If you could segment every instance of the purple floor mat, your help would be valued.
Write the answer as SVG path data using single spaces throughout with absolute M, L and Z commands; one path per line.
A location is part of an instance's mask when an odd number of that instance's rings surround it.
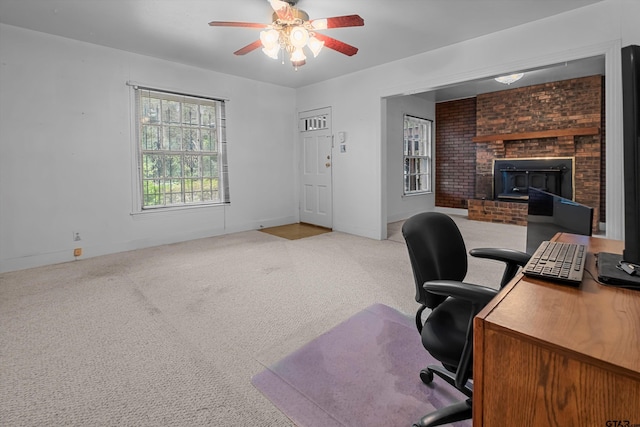
M 438 378 L 429 386 L 422 384 L 418 373 L 428 365 L 437 363 L 424 349 L 412 318 L 382 304 L 377 304 L 368 307 L 258 374 L 252 379 L 252 383 L 284 413 L 299 426 L 310 427 L 351 426 L 355 427 L 370 426 L 410 426 L 424 415 L 436 409 L 465 399 L 464 395 Z M 456 427 L 471 427 L 471 420 L 452 424 Z

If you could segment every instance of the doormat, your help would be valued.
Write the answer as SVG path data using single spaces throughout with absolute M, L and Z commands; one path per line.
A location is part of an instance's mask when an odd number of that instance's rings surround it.
M 294 223 L 296 224 L 291 224 L 280 226 L 265 228 L 258 230 L 275 236 L 276 236 L 290 240 L 295 240 L 327 233 L 332 231 L 331 229 L 310 224 L 302 223 Z
M 314 427 L 409 426 L 434 410 L 467 399 L 464 395 L 437 377 L 430 386 L 422 383 L 419 374 L 428 364 L 439 364 L 423 347 L 413 319 L 385 305 L 375 304 L 358 313 L 258 374 L 252 378 L 252 384 L 299 427 Z M 455 427 L 471 427 L 471 419 L 450 424 Z

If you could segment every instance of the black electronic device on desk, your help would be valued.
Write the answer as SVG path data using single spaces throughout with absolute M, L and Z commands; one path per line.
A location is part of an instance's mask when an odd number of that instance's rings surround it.
M 569 199 L 536 188 L 530 187 L 528 201 L 527 234 L 527 242 L 526 253 L 533 254 L 542 242 L 550 240 L 559 232 L 590 236 L 592 235 L 594 208 L 577 203 Z
M 523 270 L 523 274 L 530 277 L 535 277 L 559 282 L 573 286 L 579 286 L 583 278 L 587 249 L 586 245 L 571 243 L 564 243 L 549 241 L 559 232 L 590 236 L 592 235 L 594 209 L 561 196 L 530 187 L 528 202 L 527 237 L 527 253 L 532 254 L 531 258 Z
M 619 254 L 601 252 L 596 255 L 597 257 L 598 280 L 604 284 L 608 285 L 640 289 L 640 265 L 625 261 L 623 256 Z
M 636 289 L 640 290 L 640 141 L 640 46 L 633 45 L 622 48 L 623 122 L 624 187 L 625 205 L 624 209 L 625 231 L 625 248 L 622 255 L 603 252 L 597 254 L 598 280 L 605 284 Z

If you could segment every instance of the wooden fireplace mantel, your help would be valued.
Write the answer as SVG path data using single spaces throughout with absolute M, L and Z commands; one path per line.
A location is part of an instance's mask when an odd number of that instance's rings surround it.
M 596 135 L 600 133 L 600 127 L 584 127 L 580 128 L 572 128 L 552 130 L 519 133 L 497 134 L 472 137 L 472 141 L 477 143 L 480 142 L 505 141 L 519 140 L 543 138 L 563 137 L 568 136 L 575 136 Z

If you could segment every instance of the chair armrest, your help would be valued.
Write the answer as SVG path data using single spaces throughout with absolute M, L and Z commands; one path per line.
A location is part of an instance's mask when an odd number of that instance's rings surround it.
M 490 302 L 500 290 L 464 282 L 445 280 L 435 280 L 426 282 L 423 286 L 426 291 L 439 295 L 448 296 L 469 301 L 473 304 L 479 304 L 483 306 Z
M 530 255 L 520 251 L 502 248 L 476 248 L 469 251 L 469 254 L 475 257 L 495 260 L 505 262 L 505 267 L 500 284 L 501 288 L 507 285 L 511 281 L 518 271 L 520 267 L 524 267 L 530 259 Z
M 526 265 L 530 258 L 530 254 L 515 250 L 503 248 L 476 248 L 469 251 L 469 255 L 479 258 L 491 259 L 508 263 L 514 263 L 521 267 Z

